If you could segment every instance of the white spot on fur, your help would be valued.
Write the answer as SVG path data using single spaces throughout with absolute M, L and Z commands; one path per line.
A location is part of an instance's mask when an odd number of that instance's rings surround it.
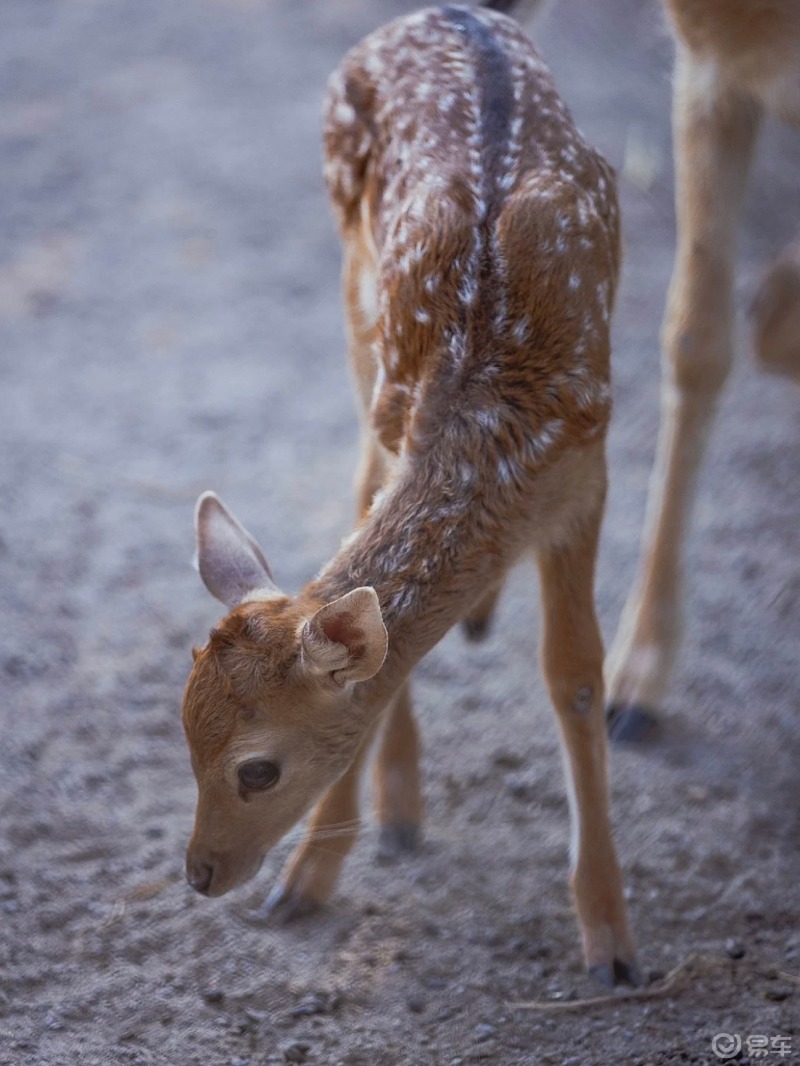
M 343 124 L 350 124 L 354 122 L 356 118 L 356 114 L 352 106 L 344 100 L 340 100 L 337 104 L 333 112 L 335 120 Z
M 563 419 L 553 419 L 541 426 L 535 434 L 531 434 L 526 441 L 525 450 L 527 455 L 535 461 L 540 459 L 550 451 L 560 436 L 564 425 Z
M 497 409 L 486 408 L 474 412 L 474 418 L 481 427 L 491 431 L 495 431 L 500 427 L 501 419 Z
M 516 342 L 522 344 L 527 340 L 530 326 L 528 316 L 524 316 L 516 322 L 512 330 L 512 336 Z
M 460 480 L 463 487 L 469 487 L 474 483 L 476 476 L 475 468 L 469 463 L 465 461 L 461 461 L 458 465 L 458 468 Z
M 509 484 L 514 482 L 520 471 L 514 460 L 509 457 L 502 456 L 498 459 L 497 466 L 498 477 L 503 484 Z
M 462 281 L 459 287 L 459 295 L 465 304 L 470 305 L 472 304 L 477 294 L 477 280 L 471 276 L 467 276 Z

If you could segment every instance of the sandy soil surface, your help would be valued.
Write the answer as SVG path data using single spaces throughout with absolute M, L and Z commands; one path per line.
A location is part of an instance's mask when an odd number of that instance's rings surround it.
M 252 884 L 217 902 L 200 899 L 183 883 L 182 864 L 196 797 L 178 714 L 192 643 L 201 643 L 219 613 L 191 569 L 193 500 L 213 486 L 261 538 L 281 584 L 295 590 L 330 556 L 350 524 L 357 443 L 338 299 L 338 249 L 320 181 L 319 112 L 324 80 L 348 45 L 405 6 L 397 0 L 208 0 L 167 4 L 154 0 L 4 0 L 0 14 L 0 242 L 2 714 L 0 880 L 0 1062 L 5 1066 L 334 1064 L 711 1063 L 714 1033 L 792 1037 L 792 1053 L 763 1060 L 800 1062 L 800 987 L 776 972 L 800 973 L 798 642 L 800 635 L 800 395 L 780 380 L 759 377 L 744 351 L 721 408 L 689 548 L 688 631 L 659 744 L 612 752 L 614 815 L 644 971 L 657 976 L 699 952 L 704 956 L 667 997 L 541 1012 L 513 1005 L 531 999 L 561 1003 L 597 993 L 584 975 L 567 889 L 567 816 L 554 722 L 537 668 L 538 610 L 533 570 L 513 573 L 490 641 L 475 648 L 453 632 L 416 672 L 416 697 L 425 737 L 426 837 L 419 855 L 397 866 L 375 863 L 376 831 L 368 825 L 326 914 L 283 930 L 249 919 L 289 851 L 285 841 Z M 616 321 L 612 483 L 597 590 L 605 636 L 610 639 L 633 572 L 657 419 L 658 331 L 674 242 L 668 114 L 671 49 L 655 0 L 562 0 L 536 34 L 583 129 L 620 170 L 626 237 L 624 283 Z M 761 270 L 797 226 L 800 144 L 790 132 L 771 126 L 764 137 L 744 223 L 739 288 L 744 308 Z

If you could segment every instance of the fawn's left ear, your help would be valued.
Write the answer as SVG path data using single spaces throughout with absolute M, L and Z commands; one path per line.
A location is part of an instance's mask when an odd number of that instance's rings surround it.
M 196 564 L 204 583 L 211 594 L 231 608 L 256 591 L 280 595 L 280 591 L 274 583 L 267 562 L 256 541 L 241 525 L 213 492 L 206 492 L 198 499 L 195 514 L 196 548 Z
M 388 649 L 388 638 L 381 614 L 378 598 L 374 588 L 363 587 L 354 590 L 318 610 L 305 624 L 302 630 L 301 639 L 304 660 L 314 672 L 331 674 L 336 682 L 362 681 L 374 676 L 383 664 Z

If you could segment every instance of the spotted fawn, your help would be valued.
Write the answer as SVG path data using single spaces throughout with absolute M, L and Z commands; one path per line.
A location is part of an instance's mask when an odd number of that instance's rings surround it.
M 186 873 L 197 891 L 217 897 L 255 874 L 266 852 L 313 806 L 307 831 L 266 908 L 291 917 L 327 900 L 356 836 L 359 770 L 375 737 L 375 804 L 385 848 L 412 848 L 421 822 L 419 743 L 408 680 L 413 667 L 459 620 L 473 639 L 484 633 L 508 568 L 527 553 L 535 556 L 542 582 L 543 666 L 559 724 L 571 814 L 571 882 L 587 965 L 604 982 L 639 980 L 609 813 L 604 716 L 603 649 L 592 600 L 595 559 L 606 490 L 605 438 L 610 414 L 609 323 L 621 255 L 613 171 L 578 133 L 547 68 L 517 23 L 500 12 L 447 6 L 424 10 L 379 29 L 351 51 L 329 81 L 325 114 L 325 177 L 342 240 L 344 304 L 362 428 L 358 526 L 318 576 L 295 597 L 280 591 L 257 544 L 211 492 L 201 497 L 195 514 L 199 570 L 208 589 L 231 609 L 196 655 L 182 710 L 199 796 Z

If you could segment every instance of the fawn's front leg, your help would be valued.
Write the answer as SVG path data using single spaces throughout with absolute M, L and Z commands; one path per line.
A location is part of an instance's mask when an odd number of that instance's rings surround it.
M 737 96 L 709 76 L 708 67 L 684 51 L 677 60 L 674 112 L 678 246 L 665 319 L 661 425 L 655 465 L 651 478 L 639 576 L 625 606 L 608 662 L 609 732 L 614 740 L 640 740 L 655 722 L 650 713 L 664 697 L 679 640 L 681 551 L 694 497 L 698 473 L 714 411 L 715 401 L 729 370 L 732 354 L 732 293 L 735 233 L 758 124 L 758 110 L 751 99 Z
M 560 726 L 571 818 L 571 883 L 589 972 L 608 985 L 623 981 L 640 984 L 634 940 L 629 927 L 620 868 L 613 843 L 609 807 L 604 706 L 602 642 L 594 611 L 593 590 L 594 569 L 602 506 L 568 544 L 540 551 L 537 557 L 541 579 L 544 630 L 542 652 L 543 667 Z
M 361 771 L 375 732 L 374 726 L 348 771 L 326 791 L 311 813 L 304 838 L 290 857 L 280 879 L 267 898 L 259 914 L 289 920 L 309 914 L 327 901 L 338 879 L 343 863 L 356 841 L 360 828 L 359 785 Z M 383 717 L 383 728 L 376 764 L 376 802 L 383 854 L 392 854 L 413 848 L 417 839 L 422 809 L 418 763 L 418 739 L 410 701 L 409 685 L 405 683 L 398 691 Z

